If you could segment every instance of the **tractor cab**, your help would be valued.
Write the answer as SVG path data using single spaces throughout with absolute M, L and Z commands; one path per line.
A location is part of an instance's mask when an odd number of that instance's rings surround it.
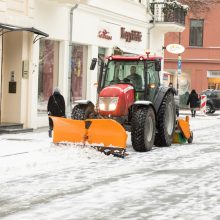
M 153 101 L 154 98 L 160 85 L 160 79 L 159 75 L 161 59 L 160 57 L 138 56 L 111 56 L 107 58 L 107 62 L 103 70 L 100 74 L 99 82 L 99 86 L 98 90 L 100 91 L 104 88 L 109 86 L 121 84 L 125 84 L 129 85 L 133 87 L 135 92 L 134 100 L 146 100 Z

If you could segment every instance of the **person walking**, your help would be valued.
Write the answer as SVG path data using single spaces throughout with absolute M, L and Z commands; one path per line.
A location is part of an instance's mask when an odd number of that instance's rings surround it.
M 190 106 L 192 117 L 195 117 L 196 113 L 196 108 L 198 108 L 198 106 L 199 100 L 198 95 L 195 90 L 194 88 L 189 95 L 187 102 L 187 105 L 191 105 Z
M 59 88 L 55 88 L 53 93 L 49 98 L 47 106 L 47 111 L 49 116 L 65 117 L 66 116 L 65 111 L 65 102 L 64 98 L 61 94 Z M 53 123 L 51 118 L 49 118 L 49 137 L 52 137 Z

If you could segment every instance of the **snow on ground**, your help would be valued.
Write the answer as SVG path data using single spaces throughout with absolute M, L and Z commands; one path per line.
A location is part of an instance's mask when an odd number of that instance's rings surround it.
M 7 220 L 72 220 L 91 219 L 98 220 L 127 219 L 138 220 L 145 219 L 150 220 L 191 219 L 207 220 L 220 219 L 220 128 L 220 111 L 212 116 L 204 116 L 200 114 L 195 118 L 191 118 L 190 122 L 194 135 L 193 144 L 180 145 L 176 144 L 168 148 L 160 148 L 154 147 L 152 151 L 145 153 L 137 153 L 132 148 L 129 136 L 128 141 L 128 156 L 124 159 L 105 155 L 91 148 L 85 148 L 71 144 L 60 146 L 53 145 L 47 135 L 47 131 L 12 135 L 0 135 L 0 220 Z

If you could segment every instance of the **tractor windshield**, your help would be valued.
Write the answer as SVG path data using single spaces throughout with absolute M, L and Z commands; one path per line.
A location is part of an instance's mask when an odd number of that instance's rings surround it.
M 145 91 L 146 88 L 149 87 L 149 84 L 154 84 L 156 88 L 159 84 L 159 71 L 155 71 L 155 61 L 143 60 L 134 61 L 134 60 L 130 61 L 126 60 L 111 60 L 113 61 L 109 61 L 107 66 L 106 73 L 103 80 L 102 87 L 105 87 L 109 85 L 121 83 L 131 83 L 134 87 L 136 91 Z
M 121 83 L 132 83 L 136 90 L 143 90 L 144 88 L 144 61 L 122 61 L 118 60 L 116 61 L 111 61 L 108 63 L 106 73 L 104 78 L 103 87 L 105 87 L 109 85 Z

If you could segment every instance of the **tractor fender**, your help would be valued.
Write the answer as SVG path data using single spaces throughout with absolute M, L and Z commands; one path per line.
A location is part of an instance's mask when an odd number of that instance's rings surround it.
M 93 101 L 87 100 L 77 100 L 73 102 L 75 103 L 73 104 L 77 104 L 75 105 L 79 104 L 82 105 L 86 105 L 90 104 L 95 105 L 91 102 Z
M 132 106 L 132 109 L 135 109 L 137 106 L 137 108 L 143 106 L 152 106 L 153 109 L 155 114 L 156 114 L 156 111 L 154 106 L 152 102 L 151 101 L 139 100 L 140 101 L 135 101 Z
M 83 105 L 85 109 L 87 106 L 92 106 L 94 109 L 94 105 L 95 106 L 93 102 L 89 100 L 78 100 L 74 101 L 74 108 L 75 106 L 79 106 L 83 107 Z
M 159 87 L 159 90 L 155 98 L 154 104 L 154 108 L 157 113 L 159 109 L 165 95 L 169 92 L 173 93 L 174 95 L 174 92 L 172 88 L 168 87 Z
M 89 116 L 90 118 L 91 113 L 94 113 L 94 109 L 95 107 L 93 103 L 91 101 L 87 100 L 78 100 L 74 102 L 74 106 L 72 110 L 71 117 L 73 119 L 80 120 L 84 120 L 88 118 Z

